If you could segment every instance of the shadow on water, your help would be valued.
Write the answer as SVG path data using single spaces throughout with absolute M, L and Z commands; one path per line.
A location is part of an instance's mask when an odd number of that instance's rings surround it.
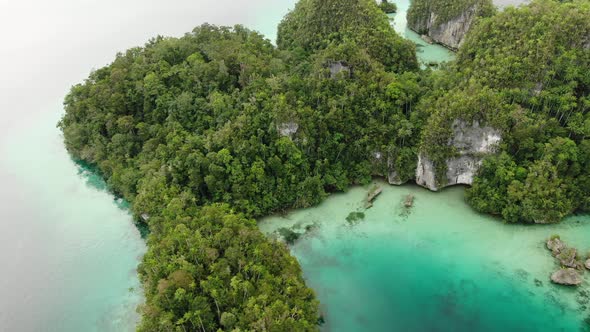
M 113 195 L 113 204 L 120 209 L 129 213 L 132 217 L 133 223 L 140 233 L 142 239 L 146 240 L 150 232 L 149 229 L 149 225 L 138 217 L 132 214 L 130 203 L 118 194 L 110 189 L 97 166 L 81 160 L 70 157 L 76 166 L 78 175 L 85 180 L 86 185 L 100 191 L 108 192 Z

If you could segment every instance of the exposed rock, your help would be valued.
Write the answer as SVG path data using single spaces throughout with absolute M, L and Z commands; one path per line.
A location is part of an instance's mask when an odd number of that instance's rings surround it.
M 394 185 L 401 185 L 405 183 L 405 181 L 402 181 L 397 171 L 393 170 L 392 170 L 388 173 L 387 180 L 388 178 L 388 183 Z
M 329 68 L 330 72 L 330 78 L 334 79 L 338 77 L 340 73 L 344 72 L 344 77 L 349 77 L 351 73 L 350 67 L 347 66 L 345 62 L 339 61 L 331 61 L 327 63 L 327 67 Z
M 429 44 L 433 44 L 434 41 L 433 40 L 430 36 L 423 34 L 419 37 L 427 43 Z
M 566 267 L 579 269 L 584 267 L 581 261 L 576 260 L 577 254 L 577 250 L 574 248 L 565 248 L 561 250 L 561 251 L 556 257 L 561 265 Z
M 297 133 L 299 127 L 298 123 L 294 122 L 286 122 L 278 125 L 277 128 L 278 131 L 280 136 L 292 138 L 295 133 Z
M 422 35 L 429 38 L 432 41 L 443 45 L 454 50 L 458 49 L 462 44 L 478 13 L 478 7 L 480 4 L 476 2 L 461 12 L 461 14 L 445 22 L 440 22 L 437 13 L 431 11 L 425 15 L 421 15 L 422 19 L 416 20 L 415 22 L 409 21 L 407 26 L 413 30 L 422 33 L 426 33 Z M 504 8 L 511 5 L 515 6 L 529 2 L 529 0 L 492 0 L 493 4 L 500 9 Z M 425 41 L 427 40 L 421 36 Z M 429 5 L 427 8 L 431 8 Z
M 387 160 L 388 172 L 387 176 L 388 182 L 389 183 L 393 185 L 400 185 L 406 182 L 402 180 L 394 166 L 394 161 L 393 156 L 389 155 Z
M 581 277 L 577 270 L 570 268 L 565 269 L 561 269 L 555 272 L 551 275 L 551 279 L 553 283 L 564 285 L 581 285 L 582 281 Z
M 376 151 L 372 153 L 373 171 L 373 175 L 377 176 L 381 176 L 387 178 L 389 184 L 396 185 L 401 185 L 406 182 L 402 180 L 398 172 L 395 167 L 394 160 L 395 162 L 395 154 L 391 152 L 385 153 L 380 151 Z M 384 156 L 387 155 L 387 158 Z
M 584 266 L 585 264 L 586 269 L 590 270 L 590 259 L 588 259 L 586 260 Z
M 436 26 L 434 25 L 437 20 L 437 14 L 432 13 L 427 24 L 428 34 L 433 40 L 450 48 L 454 49 L 458 49 L 463 42 L 465 36 L 471 26 L 472 23 L 475 18 L 477 7 L 473 6 L 468 8 L 459 16 L 449 21 Z
M 435 166 L 431 160 L 425 155 L 421 153 L 419 156 L 416 172 L 416 183 L 431 190 L 436 191 L 443 187 L 458 184 L 472 185 L 474 177 L 485 155 L 494 153 L 497 146 L 501 139 L 501 132 L 489 126 L 481 127 L 478 121 L 473 121 L 470 125 L 461 120 L 455 120 L 453 124 L 453 136 L 448 145 L 453 146 L 458 151 L 458 156 L 447 160 L 446 165 L 447 170 L 445 179 L 437 179 Z
M 538 96 L 539 96 L 543 89 L 543 84 L 540 82 L 539 82 L 535 84 L 535 86 L 532 91 L 533 95 Z
M 565 243 L 562 242 L 560 238 L 556 237 L 551 237 L 553 238 L 548 239 L 546 243 L 547 248 L 552 251 L 553 255 L 555 256 L 559 254 L 563 249 L 567 248 L 565 244 Z
M 425 187 L 433 191 L 439 190 L 436 184 L 435 169 L 432 161 L 425 156 L 421 154 L 418 157 L 418 162 L 416 172 L 416 183 L 421 186 Z

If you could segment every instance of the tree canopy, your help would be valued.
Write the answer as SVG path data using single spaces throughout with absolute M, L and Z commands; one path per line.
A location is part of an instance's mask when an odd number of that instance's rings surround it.
M 499 154 L 485 158 L 466 199 L 478 210 L 516 222 L 556 222 L 573 211 L 590 209 L 590 98 L 590 4 L 586 1 L 563 3 L 542 0 L 480 20 L 458 53 L 458 60 L 435 71 L 418 69 L 414 46 L 397 35 L 374 0 L 301 0 L 279 27 L 278 48 L 257 33 L 240 26 L 218 27 L 205 24 L 180 38 L 156 37 L 143 46 L 118 54 L 112 63 L 91 73 L 86 81 L 73 87 L 65 99 L 65 114 L 60 123 L 67 149 L 76 158 L 95 165 L 114 193 L 130 201 L 135 217 L 143 216 L 149 225 L 148 250 L 139 269 L 146 296 L 139 331 L 316 331 L 320 315 L 314 293 L 305 285 L 301 271 L 286 245 L 263 237 L 252 218 L 288 209 L 312 206 L 322 201 L 331 192 L 342 191 L 354 184 L 368 183 L 372 176 L 390 176 L 393 169 L 399 183 L 414 179 L 418 153 L 428 153 L 440 171 L 456 151 L 449 145 L 450 127 L 455 119 L 476 120 L 503 131 Z
M 331 45 L 346 42 L 354 43 L 356 47 L 368 53 L 373 59 L 382 63 L 389 69 L 396 71 L 415 70 L 418 66 L 415 53 L 415 45 L 396 34 L 389 22 L 374 0 L 301 0 L 296 4 L 295 9 L 288 14 L 279 25 L 278 30 L 277 44 L 280 49 L 309 53 L 324 49 Z
M 507 221 L 556 222 L 574 211 L 588 209 L 590 166 L 587 161 L 588 134 L 585 129 L 590 107 L 590 3 L 586 1 L 567 3 L 542 0 L 517 8 L 511 7 L 489 18 L 483 19 L 473 28 L 457 55 L 457 61 L 437 76 L 442 87 L 440 91 L 422 99 L 422 109 L 432 115 L 426 127 L 431 129 L 423 135 L 423 151 L 429 151 L 438 158 L 439 164 L 453 153 L 447 148 L 440 150 L 433 139 L 444 137 L 448 126 L 439 126 L 456 118 L 476 114 L 486 122 L 503 131 L 501 155 L 491 157 L 485 162 L 467 195 L 468 200 L 477 210 L 501 216 Z M 486 99 L 469 106 L 469 99 L 479 95 L 487 95 Z

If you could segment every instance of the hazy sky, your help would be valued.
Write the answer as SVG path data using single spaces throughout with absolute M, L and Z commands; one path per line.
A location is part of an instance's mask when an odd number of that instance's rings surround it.
M 281 17 L 287 8 L 292 8 L 293 0 L 101 0 L 0 0 L 0 40 L 2 44 L 0 51 L 0 128 L 2 132 L 18 123 L 29 120 L 32 114 L 42 111 L 54 111 L 71 85 L 84 79 L 92 68 L 103 66 L 112 60 L 116 52 L 140 45 L 157 34 L 178 36 L 205 22 L 228 25 L 239 23 L 269 33 L 274 33 L 277 17 Z M 7 137 L 0 132 L 0 140 Z

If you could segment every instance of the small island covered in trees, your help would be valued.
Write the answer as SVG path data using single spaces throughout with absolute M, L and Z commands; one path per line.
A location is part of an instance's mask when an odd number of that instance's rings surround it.
M 301 0 L 278 26 L 277 47 L 258 33 L 241 26 L 221 27 L 203 24 L 181 38 L 158 37 L 118 55 L 110 65 L 94 71 L 84 83 L 74 86 L 64 101 L 66 113 L 60 123 L 68 150 L 76 159 L 95 165 L 114 193 L 130 201 L 134 215 L 149 225 L 148 249 L 138 270 L 146 298 L 138 331 L 316 331 L 321 320 L 315 293 L 305 285 L 300 268 L 284 244 L 267 239 L 258 229 L 254 218 L 289 209 L 312 206 L 322 201 L 329 193 L 343 191 L 353 185 L 369 183 L 374 175 L 386 178 L 392 185 L 411 181 L 435 191 L 452 184 L 468 184 L 467 200 L 476 210 L 498 216 L 508 222 L 553 223 L 574 212 L 590 210 L 590 1 L 561 2 L 544 0 L 499 12 L 489 9 L 474 18 L 473 26 L 458 49 L 457 59 L 435 71 L 420 68 L 414 44 L 397 35 L 375 0 Z

